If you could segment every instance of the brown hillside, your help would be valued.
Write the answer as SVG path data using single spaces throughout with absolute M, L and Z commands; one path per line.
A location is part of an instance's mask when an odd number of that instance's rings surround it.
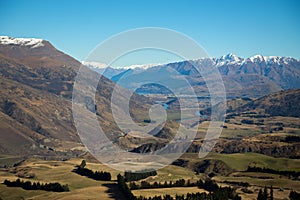
M 289 90 L 277 92 L 248 103 L 247 104 L 242 106 L 237 109 L 238 112 L 251 111 L 258 111 L 263 112 L 272 116 L 283 116 L 300 117 L 300 89 L 296 89 L 298 90 Z
M 33 48 L 28 46 L 14 45 L 0 45 L 0 138 L 0 154 L 25 156 L 35 154 L 43 156 L 54 156 L 64 157 L 79 155 L 85 151 L 83 148 L 74 125 L 72 114 L 72 104 L 71 100 L 74 81 L 80 66 L 78 61 L 54 48 L 49 42 L 43 41 L 44 46 Z M 96 113 L 102 128 L 108 135 L 109 137 L 118 138 L 122 133 L 114 122 L 111 115 L 110 104 L 110 98 L 114 87 L 114 83 L 103 77 L 99 81 L 95 101 L 97 108 Z M 132 117 L 139 121 L 138 117 L 143 116 L 147 116 L 145 112 L 147 104 L 151 101 L 141 96 L 137 95 L 133 95 L 131 99 L 131 111 Z M 92 105 L 90 101 L 87 101 L 85 106 L 88 107 Z M 94 72 L 90 71 L 91 78 L 96 77 Z

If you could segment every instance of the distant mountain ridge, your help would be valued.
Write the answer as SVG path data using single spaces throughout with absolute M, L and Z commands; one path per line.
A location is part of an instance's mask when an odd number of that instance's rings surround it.
M 170 68 L 174 69 L 179 73 L 187 78 L 196 91 L 203 91 L 207 90 L 203 79 L 197 70 L 197 67 L 217 67 L 223 79 L 227 94 L 229 98 L 242 97 L 259 97 L 284 89 L 293 89 L 300 88 L 300 61 L 294 58 L 288 57 L 255 55 L 249 58 L 241 58 L 231 53 L 230 53 L 219 58 L 207 58 L 178 62 L 155 66 L 145 67 L 138 67 L 120 70 L 120 69 L 110 68 L 107 70 L 111 74 L 115 73 L 115 75 L 108 78 L 116 82 L 122 77 L 123 81 L 122 86 L 131 89 L 135 86 L 138 80 L 146 79 L 146 77 L 152 76 L 156 76 L 164 70 L 161 69 Z M 156 92 L 153 88 L 151 91 L 160 93 L 158 88 Z M 144 91 L 147 93 L 148 89 Z
M 235 65 L 239 65 L 243 66 L 250 63 L 257 64 L 264 64 L 267 66 L 271 66 L 275 64 L 283 66 L 284 65 L 289 65 L 300 62 L 300 60 L 291 57 L 275 56 L 264 56 L 260 54 L 258 54 L 248 58 L 242 58 L 232 53 L 228 53 L 228 54 L 222 56 L 218 58 L 217 57 L 213 58 L 202 58 L 191 60 L 175 62 L 173 62 L 165 64 L 148 64 L 134 65 L 122 67 L 108 67 L 115 70 L 121 70 L 123 69 L 124 71 L 130 69 L 149 69 L 149 68 L 161 66 L 162 67 L 168 65 L 176 65 L 174 64 L 183 65 L 187 62 L 192 62 L 190 63 L 196 62 L 200 63 L 204 61 L 211 60 L 214 66 Z M 107 65 L 102 63 L 96 62 L 87 62 L 83 61 L 82 64 L 86 65 L 92 68 L 104 69 L 107 68 Z M 229 70 L 225 72 L 222 73 L 229 75 L 228 74 Z

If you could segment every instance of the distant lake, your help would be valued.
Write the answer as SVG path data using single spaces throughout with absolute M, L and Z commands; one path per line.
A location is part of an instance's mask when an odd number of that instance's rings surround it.
M 154 103 L 161 104 L 159 105 L 163 106 L 164 110 L 167 110 L 169 107 L 168 103 L 170 102 L 164 103 L 166 102 L 157 101 Z

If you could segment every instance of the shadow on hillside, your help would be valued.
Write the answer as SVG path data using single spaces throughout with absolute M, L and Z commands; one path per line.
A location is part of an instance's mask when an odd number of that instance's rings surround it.
M 126 198 L 120 191 L 117 184 L 115 183 L 111 183 L 107 184 L 103 184 L 103 186 L 107 187 L 109 189 L 104 192 L 108 193 L 110 199 L 111 198 L 117 200 L 126 200 Z

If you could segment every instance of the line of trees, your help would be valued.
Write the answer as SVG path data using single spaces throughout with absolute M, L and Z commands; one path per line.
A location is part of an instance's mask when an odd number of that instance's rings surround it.
M 132 171 L 125 171 L 124 176 L 126 182 L 137 181 L 143 179 L 144 179 L 150 176 L 154 176 L 158 174 L 157 173 L 155 170 L 150 170 L 152 169 L 145 171 L 130 172 Z
M 236 200 L 241 200 L 241 197 L 237 194 L 233 188 L 229 187 L 219 187 L 214 181 L 210 180 L 204 181 L 200 180 L 195 183 L 189 183 L 190 182 L 183 179 L 178 180 L 174 183 L 173 184 L 171 180 L 169 183 L 165 182 L 164 184 L 158 184 L 152 183 L 154 184 L 147 183 L 146 186 L 148 188 L 154 187 L 158 188 L 159 186 L 163 187 L 167 186 L 168 187 L 172 186 L 177 187 L 188 186 L 188 183 L 192 186 L 196 185 L 200 188 L 202 188 L 210 192 L 208 193 L 205 192 L 201 193 L 189 193 L 185 195 L 176 195 L 175 198 L 169 195 L 150 197 L 149 198 L 141 196 L 138 197 L 134 196 L 130 189 L 126 183 L 125 179 L 120 173 L 117 177 L 118 184 L 120 189 L 127 198 L 129 200 L 196 200 L 201 199 L 205 200 L 220 199 L 225 200 L 229 199 Z M 132 184 L 136 184 L 134 182 L 130 182 L 132 188 Z M 138 189 L 142 189 L 142 184 Z
M 131 190 L 142 189 L 160 188 L 180 187 L 194 187 L 198 185 L 198 183 L 196 182 L 190 182 L 190 180 L 186 181 L 183 179 L 179 179 L 174 182 L 170 181 L 170 182 L 165 181 L 164 183 L 158 182 L 151 183 L 146 181 L 141 181 L 141 183 L 142 184 L 138 185 L 134 182 L 130 182 L 129 185 L 129 186 Z
M 111 179 L 111 174 L 109 172 L 101 171 L 95 171 L 95 172 L 87 168 L 85 168 L 86 164 L 85 160 L 83 160 L 81 164 L 77 166 L 76 167 L 73 171 L 74 172 L 80 175 L 88 177 L 92 179 L 97 180 L 110 181 Z
M 300 176 L 300 172 L 292 171 L 280 171 L 272 169 L 267 168 L 263 168 L 254 166 L 248 166 L 247 171 L 248 172 L 258 172 L 267 173 L 283 175 L 285 176 L 297 178 Z
M 234 193 L 234 190 L 230 187 L 226 187 L 222 188 L 218 186 L 218 184 L 210 179 L 209 179 L 205 181 L 199 180 L 196 182 L 190 182 L 190 180 L 187 181 L 183 179 L 179 179 L 174 182 L 170 181 L 170 182 L 165 181 L 164 183 L 157 182 L 151 183 L 146 181 L 142 181 L 140 185 L 138 185 L 134 182 L 130 182 L 129 185 L 129 186 L 131 190 L 142 189 L 161 188 L 180 187 L 194 187 L 196 186 L 202 189 L 204 189 L 210 192 L 218 191 L 219 190 L 223 190 L 223 189 L 228 191 L 228 193 Z
M 57 182 L 53 183 L 43 183 L 35 182 L 25 181 L 25 182 L 19 179 L 15 180 L 17 181 L 12 181 L 6 180 L 5 179 L 4 184 L 9 187 L 20 187 L 26 190 L 41 190 L 57 192 L 65 192 L 69 191 L 69 189 L 68 185 L 61 185 L 61 184 Z

